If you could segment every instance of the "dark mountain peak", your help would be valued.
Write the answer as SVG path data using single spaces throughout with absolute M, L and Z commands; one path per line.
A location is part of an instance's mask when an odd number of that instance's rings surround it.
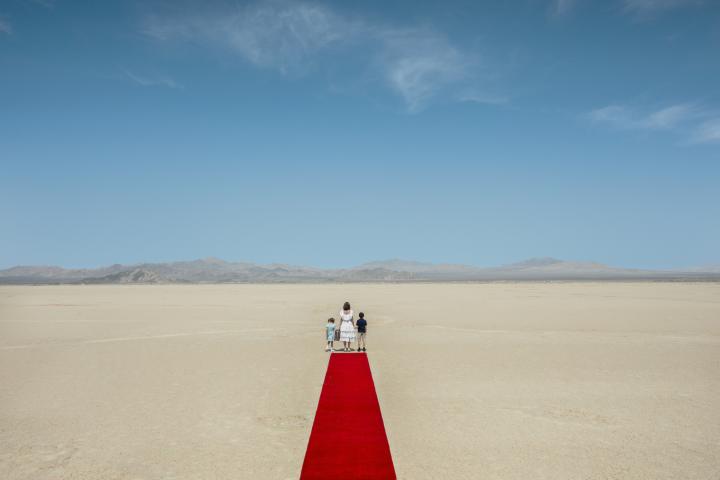
M 158 273 L 142 268 L 135 268 L 103 276 L 85 279 L 84 278 L 83 283 L 103 283 L 116 284 L 141 283 L 145 284 L 152 283 L 159 283 L 165 281 Z
M 535 257 L 519 262 L 510 264 L 508 267 L 525 268 L 539 267 L 543 267 L 552 265 L 556 265 L 564 263 L 564 261 L 556 258 L 550 257 Z
M 222 259 L 215 257 L 210 256 L 202 259 L 199 261 L 210 264 L 224 264 L 228 263 L 228 262 Z
M 391 259 L 368 262 L 353 268 L 360 270 L 374 269 L 379 268 L 400 271 L 412 270 L 413 271 L 424 269 L 429 269 L 433 267 L 433 264 L 423 262 L 399 259 L 400 258 L 395 258 Z

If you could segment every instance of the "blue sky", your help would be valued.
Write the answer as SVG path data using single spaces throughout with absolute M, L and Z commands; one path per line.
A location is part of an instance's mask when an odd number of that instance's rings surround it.
M 6 0 L 0 4 L 0 268 L 24 263 L 81 266 L 216 257 L 232 260 L 340 266 L 393 257 L 492 266 L 538 256 L 597 261 L 618 266 L 668 268 L 720 263 L 720 3 L 709 0 L 550 0 L 425 2 L 412 1 L 314 2 L 92 2 Z

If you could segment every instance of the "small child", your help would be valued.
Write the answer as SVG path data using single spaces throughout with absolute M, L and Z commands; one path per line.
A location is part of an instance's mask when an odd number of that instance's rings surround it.
M 357 337 L 358 346 L 357 351 L 366 351 L 366 338 L 367 322 L 364 317 L 364 312 L 359 312 L 359 318 L 356 324 L 357 324 L 358 338 Z
M 326 327 L 326 337 L 327 343 L 326 352 L 333 352 L 333 345 L 335 334 L 335 326 L 334 322 L 335 322 L 334 318 L 329 318 Z

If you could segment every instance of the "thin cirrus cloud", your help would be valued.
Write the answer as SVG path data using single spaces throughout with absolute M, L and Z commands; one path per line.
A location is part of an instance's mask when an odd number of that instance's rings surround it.
M 447 42 L 443 37 L 429 32 L 411 30 L 385 30 L 376 33 L 381 42 L 381 50 L 379 58 L 382 74 L 390 88 L 402 97 L 411 112 L 419 111 L 441 90 L 448 87 L 456 87 L 470 80 L 471 61 L 460 51 Z
M 0 34 L 12 35 L 13 31 L 12 26 L 9 21 L 1 17 L 0 18 Z
M 627 13 L 643 17 L 678 8 L 703 5 L 706 0 L 621 0 L 622 9 Z M 559 17 L 567 15 L 576 9 L 581 0 L 551 0 L 550 5 L 550 11 L 554 16 Z
M 127 78 L 136 85 L 143 87 L 164 87 L 174 89 L 183 89 L 184 87 L 169 77 L 161 76 L 145 76 L 136 74 L 126 69 L 124 73 Z
M 720 143 L 720 119 L 713 119 L 703 123 L 697 127 L 691 136 L 690 141 L 692 143 Z
M 667 10 L 683 7 L 701 5 L 704 0 L 624 0 L 625 11 L 641 14 L 647 14 Z
M 562 16 L 567 14 L 571 12 L 575 8 L 576 4 L 576 0 L 553 0 L 551 3 L 551 10 L 554 16 Z
M 200 42 L 207 45 L 226 49 L 240 56 L 256 66 L 276 69 L 283 74 L 295 73 L 304 69 L 313 58 L 333 46 L 340 46 L 356 35 L 359 25 L 355 25 L 326 8 L 314 5 L 268 2 L 238 10 L 214 11 L 203 14 L 151 17 L 147 19 L 144 33 L 159 40 L 184 40 Z
M 593 120 L 599 122 L 603 122 L 624 129 L 640 129 L 657 130 L 670 129 L 676 126 L 682 122 L 694 116 L 697 112 L 697 108 L 690 104 L 679 104 L 646 113 L 642 113 L 629 107 L 620 105 L 611 105 L 594 110 L 589 113 L 589 117 Z
M 477 60 L 452 44 L 443 34 L 429 28 L 399 27 L 345 16 L 324 5 L 287 1 L 266 1 L 239 9 L 209 12 L 203 15 L 148 17 L 143 33 L 160 41 L 190 41 L 225 50 L 239 56 L 256 67 L 273 69 L 284 75 L 302 75 L 314 69 L 329 55 L 351 54 L 357 57 L 370 77 L 379 78 L 384 86 L 402 98 L 409 112 L 413 113 L 422 110 L 433 100 L 443 95 L 457 101 L 471 92 L 474 99 L 490 98 L 494 100 L 480 103 L 497 103 L 497 96 L 477 91 L 474 76 L 479 66 Z
M 707 143 L 720 141 L 720 118 L 714 118 L 713 113 L 695 104 L 686 103 L 672 105 L 658 110 L 642 110 L 622 105 L 610 105 L 590 111 L 586 116 L 592 121 L 599 124 L 604 124 L 622 130 L 634 130 L 675 132 L 687 136 L 689 143 Z

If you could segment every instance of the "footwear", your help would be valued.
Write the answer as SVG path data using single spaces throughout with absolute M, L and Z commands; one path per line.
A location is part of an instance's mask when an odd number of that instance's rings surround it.
M 363 348 L 362 351 L 365 352 L 366 350 L 366 348 Z

